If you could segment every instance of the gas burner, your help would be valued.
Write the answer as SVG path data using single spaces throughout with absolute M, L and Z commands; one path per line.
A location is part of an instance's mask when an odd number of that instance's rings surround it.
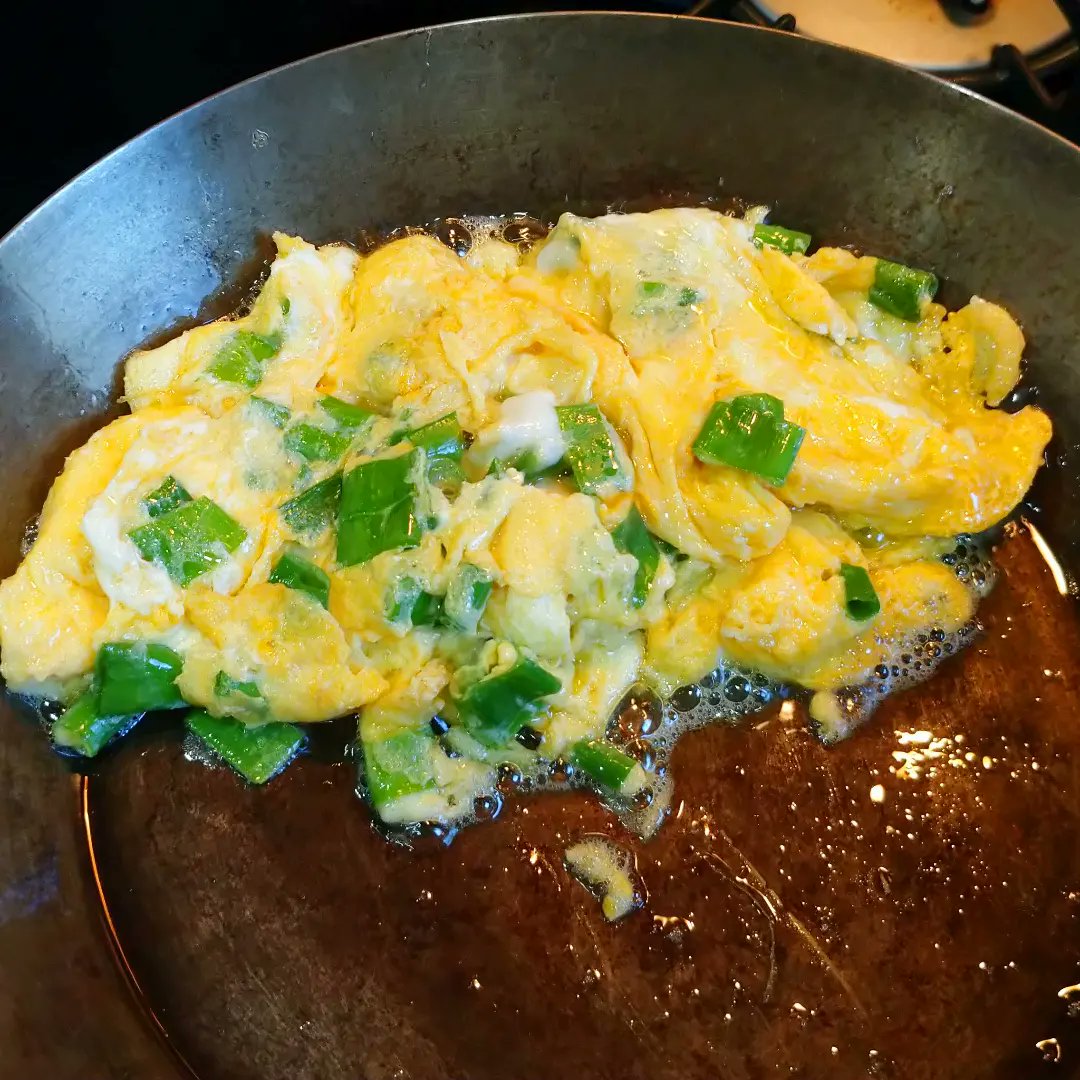
M 960 81 L 994 78 L 993 47 L 1010 43 L 1041 72 L 1059 66 L 1077 52 L 1066 14 L 1055 0 L 837 0 L 782 0 L 778 3 L 765 0 L 700 0 L 688 13 L 734 18 L 798 31 L 804 35 L 875 54 L 891 60 Z
M 1009 42 L 1026 56 L 1044 58 L 1059 54 L 1069 43 L 1069 24 L 1055 0 L 998 0 L 933 2 L 929 0 L 784 0 L 780 3 L 757 2 L 748 5 L 761 19 L 772 22 L 784 14 L 793 16 L 802 34 L 875 54 L 911 66 L 946 76 L 963 77 L 990 70 L 993 47 Z
M 682 13 L 766 25 L 867 52 L 967 85 L 1075 139 L 1080 139 L 1080 0 L 777 0 L 698 0 L 681 6 Z

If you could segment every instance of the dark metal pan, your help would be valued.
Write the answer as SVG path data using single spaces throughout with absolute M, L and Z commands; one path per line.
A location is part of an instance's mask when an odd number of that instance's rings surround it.
M 1075 714 L 1080 636 L 1072 598 L 1061 595 L 1022 524 L 1002 546 L 1003 580 L 984 608 L 985 635 L 922 689 L 893 700 L 851 741 L 827 751 L 791 724 L 698 731 L 673 758 L 682 813 L 638 854 L 651 899 L 645 912 L 614 928 L 560 868 L 561 841 L 581 830 L 614 828 L 600 809 L 573 795 L 510 804 L 495 823 L 467 831 L 450 847 L 408 852 L 384 844 L 353 794 L 350 769 L 311 756 L 265 790 L 245 789 L 230 775 L 185 764 L 175 734 L 146 729 L 82 779 L 51 754 L 41 730 L 8 703 L 0 716 L 0 1070 L 2 1078 L 169 1077 L 521 1078 L 1019 1077 L 1078 1075 L 1080 1039 L 1069 1001 L 1080 994 L 1080 733 Z M 21 536 L 66 453 L 111 413 L 119 360 L 133 345 L 227 308 L 257 272 L 271 228 L 325 241 L 466 212 L 593 212 L 620 205 L 740 197 L 764 203 L 817 237 L 936 269 L 953 305 L 975 292 L 1009 304 L 1030 337 L 1030 381 L 1057 424 L 1052 463 L 1027 515 L 1069 571 L 1080 565 L 1076 491 L 1080 422 L 1080 153 L 1047 133 L 967 93 L 873 59 L 787 35 L 679 18 L 555 14 L 442 27 L 346 48 L 256 79 L 180 115 L 117 151 L 56 195 L 0 243 L 0 441 L 5 489 L 0 573 L 16 566 Z

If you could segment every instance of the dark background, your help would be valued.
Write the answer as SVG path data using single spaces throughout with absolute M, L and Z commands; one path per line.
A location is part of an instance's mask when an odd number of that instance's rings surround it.
M 587 0 L 579 4 L 563 0 L 296 0 L 284 11 L 271 0 L 235 2 L 214 0 L 11 0 L 0 10 L 0 125 L 0 236 L 60 186 L 115 147 L 173 113 L 239 81 L 294 60 L 361 39 L 434 23 L 508 13 L 576 8 L 679 12 L 694 7 L 692 0 Z M 1051 91 L 1072 89 L 1067 108 L 1046 111 L 1019 77 L 983 91 L 1080 142 L 1080 67 L 1050 76 Z M 707 13 L 715 17 L 740 6 L 735 0 L 714 0 Z
M 646 3 L 528 3 L 493 0 L 297 0 L 284 12 L 276 5 L 200 0 L 100 0 L 79 5 L 28 0 L 12 0 L 0 18 L 0 34 L 5 46 L 0 66 L 0 114 L 4 128 L 0 169 L 0 235 L 65 182 L 107 152 L 154 123 L 216 91 L 271 68 L 352 41 L 422 25 L 503 13 L 582 6 L 628 10 L 672 10 L 678 1 Z

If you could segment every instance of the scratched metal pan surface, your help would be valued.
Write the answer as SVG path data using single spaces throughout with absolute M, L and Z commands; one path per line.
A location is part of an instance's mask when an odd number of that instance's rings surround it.
M 560 866 L 564 842 L 583 831 L 620 832 L 600 807 L 573 793 L 508 804 L 495 822 L 465 831 L 451 846 L 402 851 L 375 834 L 346 764 L 311 755 L 264 789 L 246 789 L 231 774 L 186 763 L 172 731 L 147 727 L 81 777 L 52 755 L 36 723 L 8 702 L 0 714 L 0 1074 L 5 1080 L 155 1077 L 470 1080 L 763 1078 L 1019 1078 L 1080 1075 L 1080 866 L 1080 732 L 1075 709 L 1080 638 L 1075 608 L 1022 522 L 1001 543 L 1002 580 L 983 608 L 983 636 L 920 689 L 892 699 L 848 742 L 826 751 L 800 725 L 766 710 L 754 725 L 697 730 L 674 753 L 676 815 L 650 844 L 634 844 L 649 897 L 645 909 L 614 928 Z M 868 57 L 777 33 L 675 18 L 573 14 L 512 18 L 421 31 L 339 50 L 256 79 L 185 112 L 119 150 L 60 192 L 0 243 L 0 456 L 4 479 L 0 573 L 15 568 L 21 536 L 67 452 L 115 411 L 118 362 L 136 344 L 224 311 L 253 279 L 275 227 L 324 242 L 452 214 L 526 211 L 539 217 L 659 199 L 748 198 L 829 243 L 849 244 L 939 271 L 951 305 L 976 292 L 1008 303 L 1030 337 L 1030 381 L 1058 426 L 1052 461 L 1025 516 L 1070 574 L 1080 561 L 1076 490 L 1080 416 L 1080 153 L 1047 133 L 966 93 Z

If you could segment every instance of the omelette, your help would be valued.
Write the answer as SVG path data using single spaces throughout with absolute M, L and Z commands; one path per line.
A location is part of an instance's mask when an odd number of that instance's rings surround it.
M 426 234 L 407 235 L 362 256 L 346 245 L 316 246 L 280 233 L 268 277 L 248 309 L 127 357 L 123 393 L 130 409 L 69 456 L 46 501 L 32 548 L 0 589 L 0 668 L 10 691 L 62 703 L 50 735 L 59 750 L 93 757 L 152 710 L 183 709 L 188 729 L 254 784 L 271 779 L 303 746 L 305 725 L 356 715 L 362 788 L 380 820 L 391 826 L 466 820 L 506 766 L 533 777 L 560 767 L 615 803 L 645 793 L 653 779 L 610 720 L 629 690 L 643 684 L 664 699 L 723 665 L 805 693 L 820 734 L 844 733 L 843 695 L 889 670 L 913 640 L 940 640 L 970 626 L 978 596 L 948 553 L 1007 517 L 1028 491 L 1052 429 L 1039 408 L 999 409 L 1020 377 L 1024 335 L 1005 309 L 979 296 L 954 313 L 934 302 L 938 282 L 930 272 L 830 247 L 812 251 L 809 235 L 767 223 L 762 209 L 738 217 L 688 208 L 587 218 L 565 213 L 543 241 L 526 250 L 489 231 L 460 256 Z

